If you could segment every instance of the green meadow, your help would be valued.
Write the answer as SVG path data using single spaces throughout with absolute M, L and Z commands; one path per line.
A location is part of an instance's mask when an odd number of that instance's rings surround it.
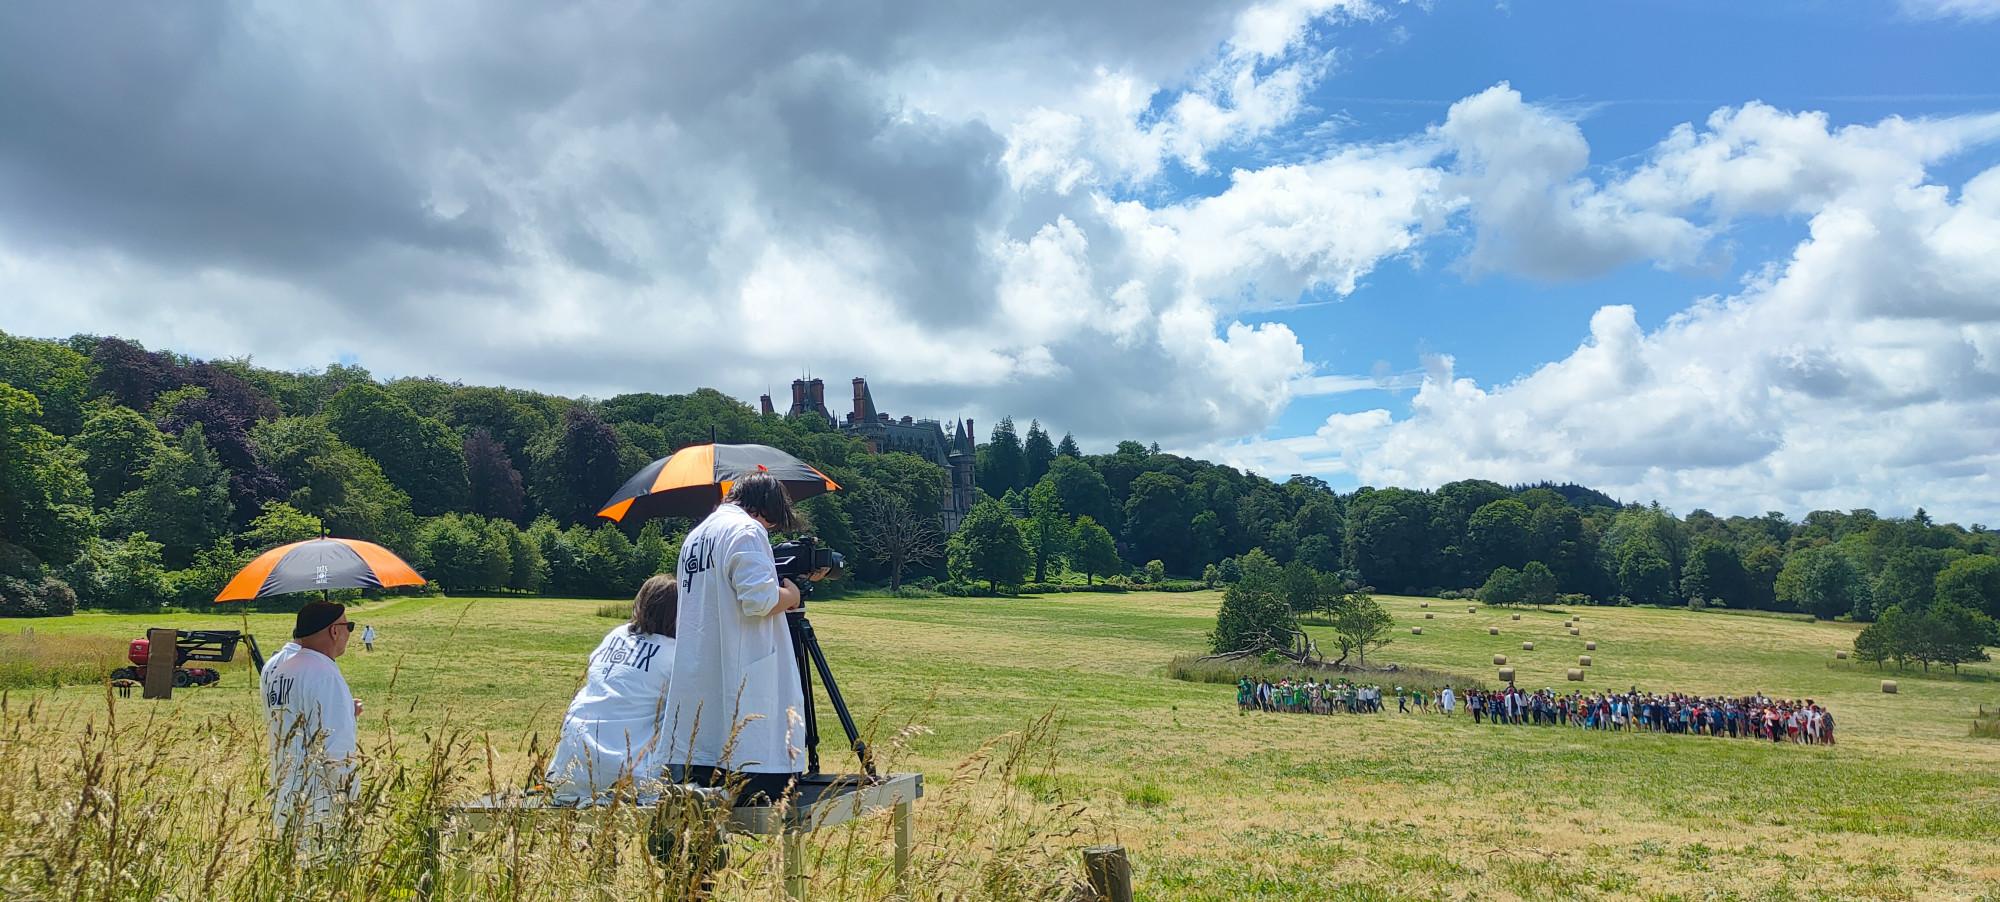
M 1810 747 L 1696 737 L 1588 733 L 1560 728 L 1476 726 L 1465 716 L 1386 715 L 1321 717 L 1238 713 L 1232 687 L 1169 680 L 1166 661 L 1201 649 L 1221 596 L 1209 593 L 1064 595 L 1010 599 L 857 597 L 813 602 L 809 610 L 850 706 L 898 769 L 920 769 L 936 797 L 917 806 L 920 879 L 905 891 L 910 898 L 1012 898 L 1065 893 L 1081 846 L 1116 841 L 1130 850 L 1140 899 L 1851 899 L 2000 898 L 2000 741 L 1970 735 L 1976 711 L 2000 707 L 2000 669 L 1985 663 L 1954 673 L 1881 672 L 1834 658 L 1854 636 L 1853 626 L 1709 612 L 1607 608 L 1467 611 L 1466 602 L 1383 597 L 1396 622 L 1392 643 L 1369 657 L 1496 682 L 1491 656 L 1505 653 L 1524 687 L 1679 690 L 1814 698 L 1835 713 L 1838 745 Z M 453 784 L 461 797 L 484 790 L 476 782 L 526 778 L 535 750 L 548 748 L 589 652 L 614 621 L 596 615 L 602 601 L 436 598 L 370 602 L 351 613 L 381 633 L 374 654 L 354 645 L 340 663 L 364 703 L 363 743 L 420 751 L 449 730 L 465 730 L 482 776 Z M 180 691 L 168 702 L 110 698 L 100 685 L 10 692 L 0 759 L 57 773 L 90 748 L 85 724 L 185 724 L 170 742 L 201 750 L 191 787 L 255 770 L 258 705 L 247 666 L 232 666 L 218 687 Z M 237 614 L 93 615 L 0 624 L 10 640 L 27 626 L 39 641 L 140 636 L 147 626 L 238 627 Z M 815 878 L 823 897 L 902 898 L 880 874 L 882 824 L 866 821 L 849 836 L 814 837 L 857 863 L 853 882 Z M 26 869 L 48 853 L 0 789 L 0 890 L 60 885 Z M 271 652 L 288 631 L 290 615 L 250 615 L 247 622 Z M 831 711 L 821 705 L 828 769 L 850 764 Z M 592 898 L 589 887 L 515 883 L 514 896 Z M 751 873 L 719 885 L 719 896 L 762 897 L 772 884 Z M 1564 680 L 1588 640 L 1599 643 L 1582 684 Z M 987 769 L 996 741 L 1033 765 Z M 252 856 L 251 847 L 218 839 L 211 857 Z M 769 867 L 751 844 L 738 869 Z M 175 805 L 173 788 L 154 785 L 154 805 Z M 107 878 L 101 898 L 137 898 Z M 498 859 L 469 862 L 471 869 L 509 867 Z M 1878 690 L 1884 676 L 1901 683 L 1894 696 Z M 200 734 L 233 729 L 234 742 Z M 943 863 L 969 854 L 976 868 Z M 461 888 L 480 896 L 497 883 Z

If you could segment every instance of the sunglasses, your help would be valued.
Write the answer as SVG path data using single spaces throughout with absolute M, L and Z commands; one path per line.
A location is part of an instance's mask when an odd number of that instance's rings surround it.
M 348 621 L 338 621 L 332 625 L 345 627 L 350 633 L 354 632 L 362 628 L 362 625 L 356 622 Z

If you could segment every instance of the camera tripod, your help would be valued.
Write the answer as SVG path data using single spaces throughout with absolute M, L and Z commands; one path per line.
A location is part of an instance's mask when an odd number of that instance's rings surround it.
M 820 737 L 813 688 L 813 671 L 817 672 L 853 750 L 857 754 L 863 774 L 870 783 L 880 779 L 869 747 L 860 737 L 855 723 L 846 705 L 812 626 L 802 608 L 787 612 L 786 616 L 802 690 L 809 767 L 808 774 L 820 774 L 819 741 Z

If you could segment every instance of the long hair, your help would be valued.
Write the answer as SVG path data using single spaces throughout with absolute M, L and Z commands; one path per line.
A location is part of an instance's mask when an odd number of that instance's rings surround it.
M 656 634 L 675 638 L 678 603 L 678 584 L 674 576 L 667 574 L 659 574 L 650 578 L 644 583 L 635 597 L 632 616 L 629 626 L 632 633 L 639 634 Z
M 759 472 L 733 482 L 726 500 L 739 506 L 747 513 L 760 517 L 769 523 L 772 531 L 781 532 L 795 531 L 799 526 L 799 521 L 783 483 L 769 473 Z

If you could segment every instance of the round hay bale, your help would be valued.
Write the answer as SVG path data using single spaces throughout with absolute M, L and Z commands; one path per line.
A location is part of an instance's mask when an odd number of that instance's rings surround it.
M 1568 631 L 1569 635 L 1574 636 L 1580 635 L 1579 629 L 1575 628 L 1570 628 Z
M 1532 651 L 1534 648 L 1534 644 L 1531 640 L 1526 642 L 1524 642 L 1522 646 L 1523 650 L 1527 650 Z
M 1892 680 L 1883 680 L 1881 683 L 1881 691 L 1886 694 L 1897 694 L 1898 690 L 1898 685 L 1896 681 Z
M 1468 606 L 1467 610 L 1468 614 L 1476 613 L 1477 609 L 1473 606 Z
M 1427 611 L 1424 615 L 1424 619 L 1428 620 L 1433 618 L 1433 614 Z
M 1567 679 L 1570 681 L 1584 681 L 1584 671 L 1577 668 L 1571 668 L 1567 670 Z
M 1592 665 L 1592 660 L 1591 656 L 1586 655 L 1584 656 L 1579 656 L 1578 662 L 1580 667 L 1588 667 Z
M 1412 627 L 1411 630 L 1412 635 L 1421 635 L 1423 631 L 1422 627 Z
M 1507 659 L 1505 655 L 1497 654 L 1493 656 L 1493 665 L 1504 665 L 1507 663 Z
M 1421 601 L 1420 604 L 1420 608 L 1429 608 L 1429 601 Z
M 1498 636 L 1500 631 L 1498 627 L 1489 627 L 1489 635 Z
M 1499 668 L 1498 674 L 1499 680 L 1504 683 L 1511 684 L 1515 681 L 1515 672 L 1514 668 L 1508 667 Z
M 1586 642 L 1586 651 L 1596 651 L 1597 643 L 1593 641 L 1588 641 L 1590 642 Z
M 1521 615 L 1519 613 L 1511 615 L 1511 620 L 1515 621 L 1519 621 L 1521 619 Z
M 1848 656 L 1848 652 L 1844 651 L 1836 651 L 1836 659 L 1845 660 Z

